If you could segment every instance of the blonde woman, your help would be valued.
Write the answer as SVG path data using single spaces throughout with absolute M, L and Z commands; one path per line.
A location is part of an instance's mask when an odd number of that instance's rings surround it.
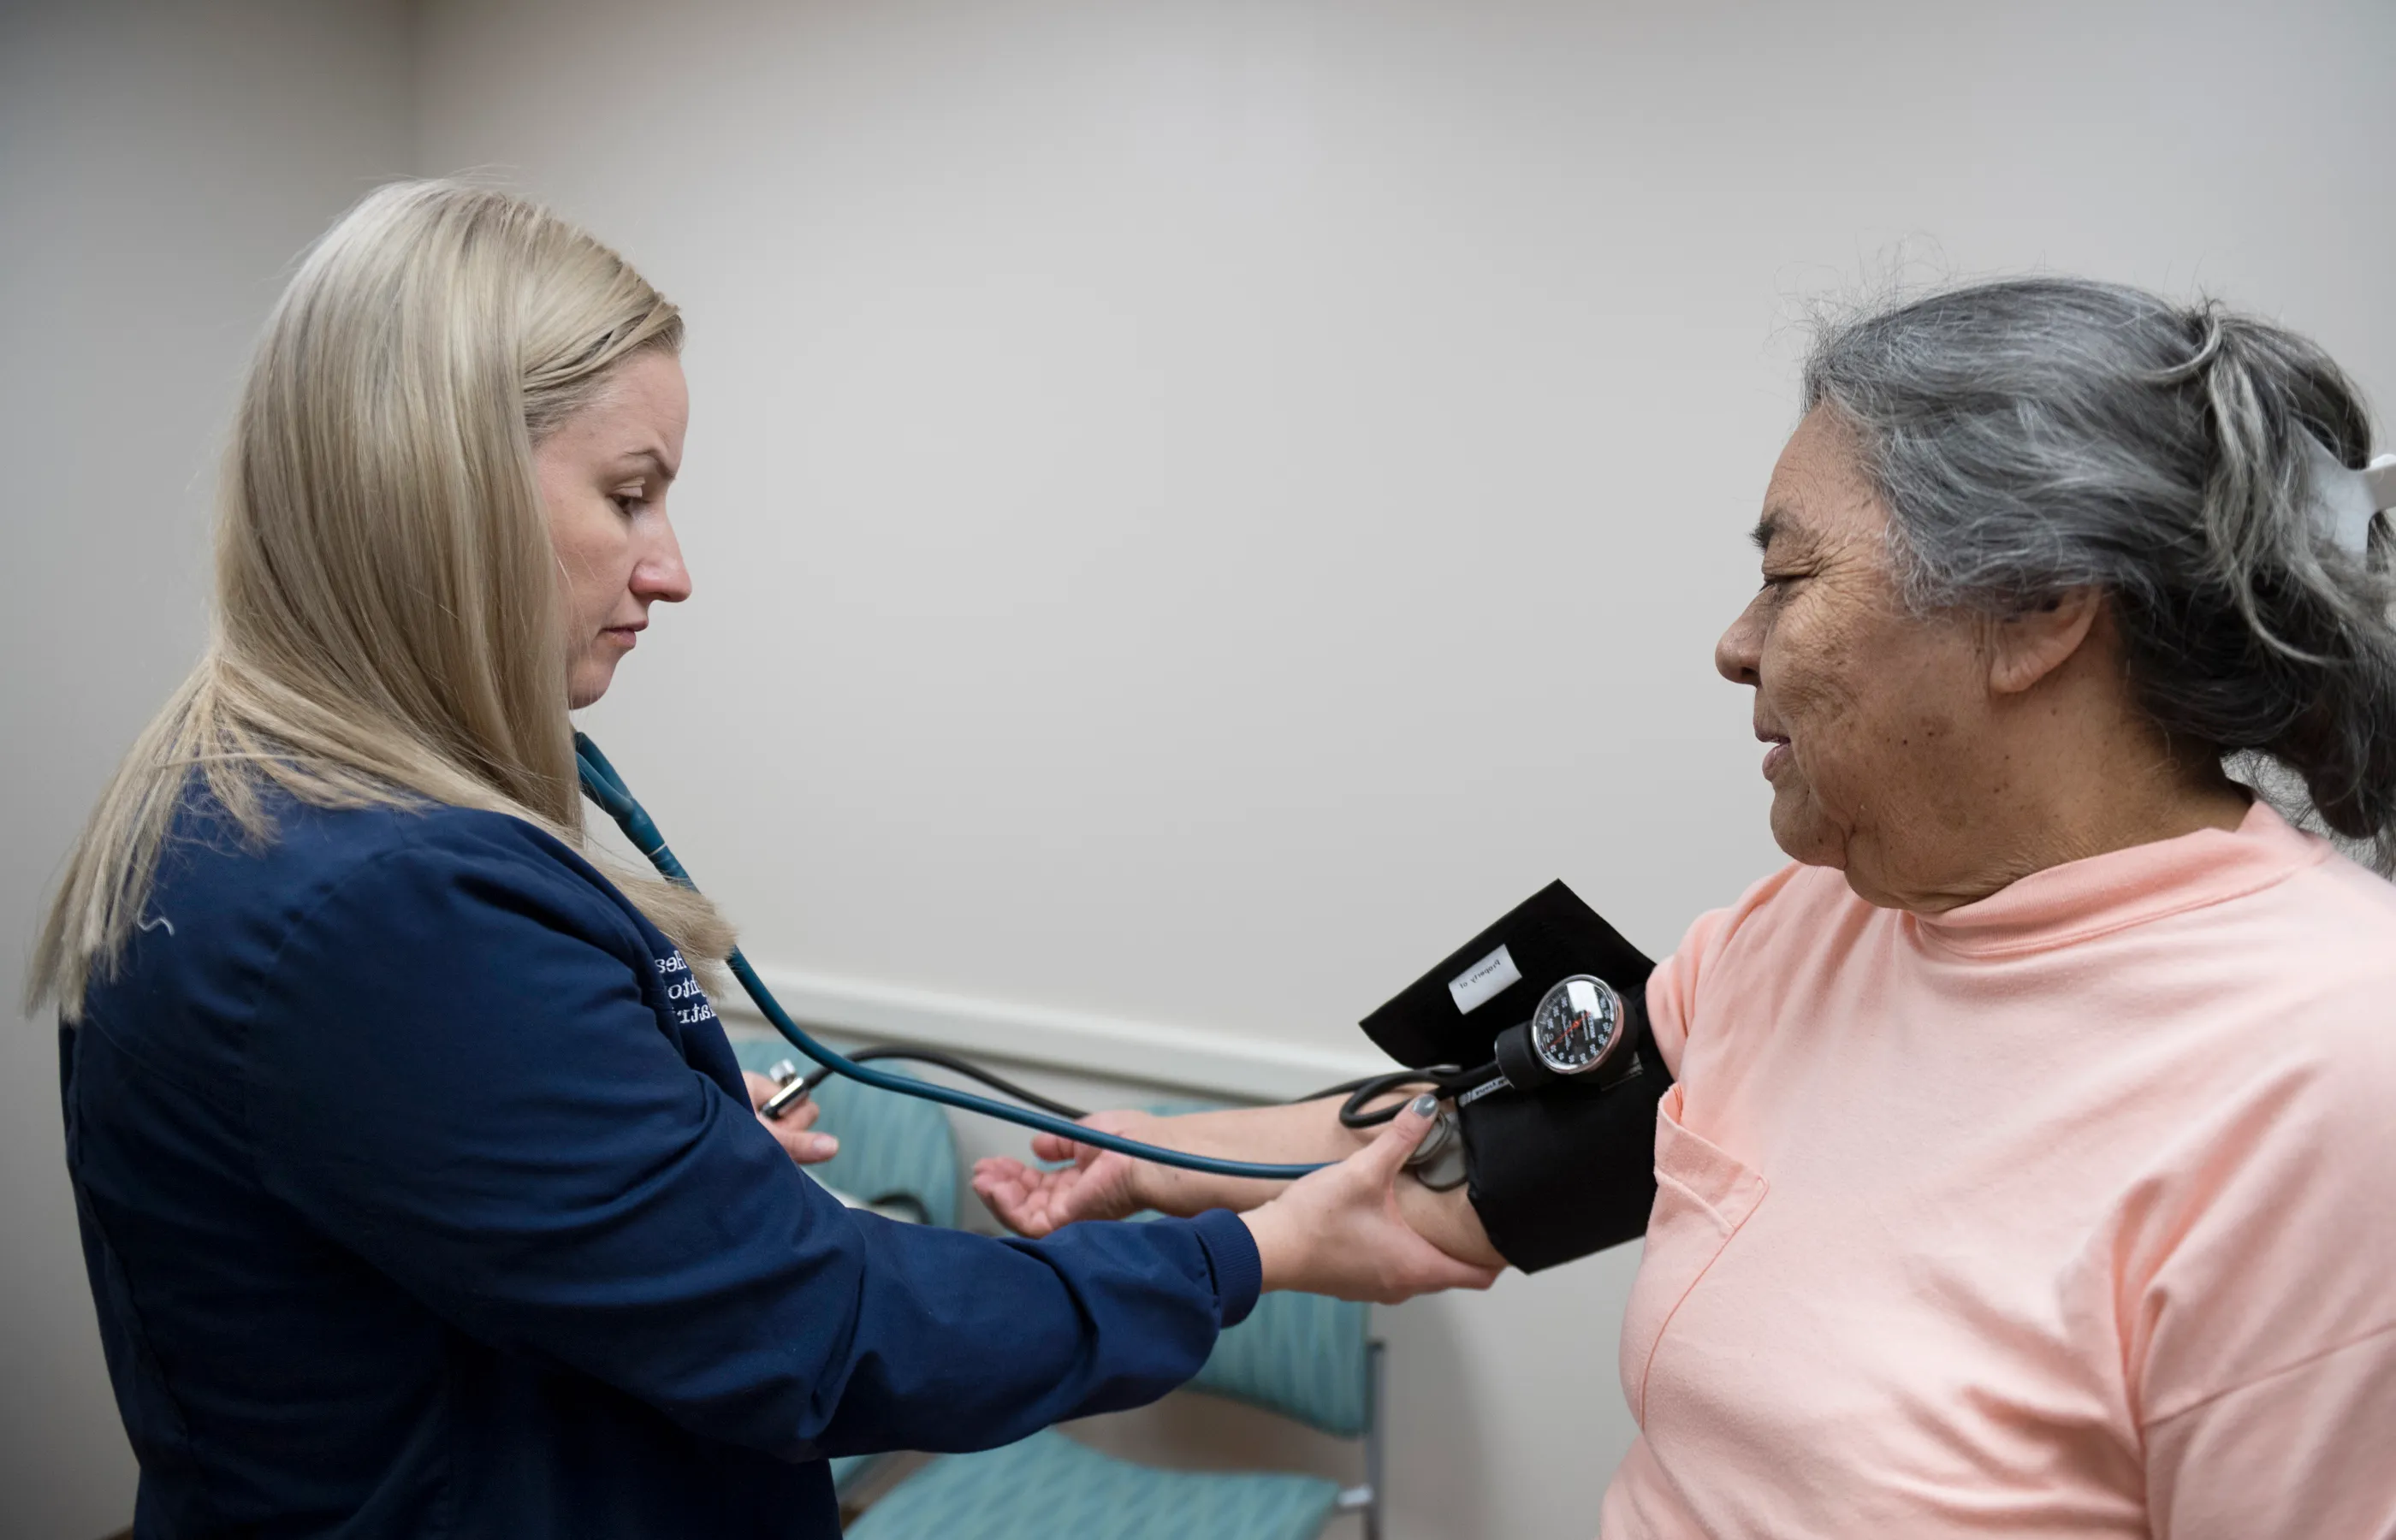
M 373 194 L 314 248 L 273 315 L 242 396 L 224 488 L 213 646 L 130 752 L 84 831 L 38 949 L 33 998 L 59 1006 L 68 1157 L 110 1370 L 141 1468 L 138 1535 L 836 1535 L 827 1454 L 994 1446 L 1062 1417 L 1148 1401 L 1191 1374 L 1265 1286 L 1388 1298 L 1491 1277 L 1422 1243 L 1397 1217 L 1390 1185 L 1423 1121 L 1253 1214 L 1089 1228 L 1033 1245 L 899 1225 L 847 1211 L 798 1171 L 820 1136 L 768 1133 L 696 978 L 729 949 L 729 928 L 701 896 L 611 866 L 582 845 L 567 711 L 598 699 L 658 605 L 692 591 L 664 506 L 682 459 L 686 405 L 677 311 L 605 246 L 534 206 L 492 191 L 418 182 Z

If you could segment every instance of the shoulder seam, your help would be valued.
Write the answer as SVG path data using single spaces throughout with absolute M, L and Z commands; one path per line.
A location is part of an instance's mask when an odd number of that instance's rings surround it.
M 325 885 L 291 915 L 264 965 L 260 969 L 245 1004 L 239 1084 L 241 1124 L 255 1151 L 256 1131 L 250 1116 L 248 1095 L 251 1073 L 248 1027 L 254 1020 L 258 1002 L 279 974 L 288 949 L 308 924 L 353 883 L 390 861 L 420 854 L 424 847 L 419 843 L 395 843 L 359 858 Z M 540 832 L 503 814 L 491 814 L 530 832 Z M 646 945 L 635 928 L 630 937 L 635 946 L 646 951 Z M 607 904 L 611 916 L 621 918 L 615 905 Z M 487 810 L 459 809 L 470 813 Z
M 249 1030 L 256 1019 L 258 1004 L 280 972 L 287 949 L 302 928 L 357 877 L 412 849 L 407 844 L 392 844 L 353 863 L 290 916 L 267 960 L 257 975 L 248 996 L 244 1002 L 237 1090 L 240 1100 L 239 1116 L 251 1161 L 258 1162 L 258 1136 L 250 1108 L 252 1037 Z M 264 1185 L 262 1169 L 260 1173 L 261 1190 L 273 1190 Z
M 2396 1321 L 2391 1321 L 2226 1387 L 2206 1393 L 2174 1410 L 2141 1420 L 2141 1430 L 2150 1430 L 2231 1396 L 2391 1334 L 2396 1334 Z

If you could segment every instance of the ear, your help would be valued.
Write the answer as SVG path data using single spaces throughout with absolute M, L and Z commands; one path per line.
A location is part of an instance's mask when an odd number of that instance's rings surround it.
M 2025 693 L 2056 672 L 2085 644 L 2105 608 L 2100 590 L 2085 587 L 2068 590 L 2032 607 L 1993 622 L 1989 629 L 1990 685 L 2002 696 Z

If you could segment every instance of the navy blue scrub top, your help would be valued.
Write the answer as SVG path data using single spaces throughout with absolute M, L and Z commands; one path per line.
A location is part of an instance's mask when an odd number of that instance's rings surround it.
M 460 808 L 326 810 L 276 799 L 277 838 L 247 843 L 210 803 L 187 803 L 124 968 L 60 1036 L 68 1161 L 114 1393 L 141 1466 L 137 1536 L 836 1536 L 826 1454 L 995 1447 L 1062 1418 L 1146 1402 L 1190 1376 L 1257 1298 L 1259 1259 L 1238 1218 L 1075 1226 L 1043 1242 L 992 1240 L 849 1212 L 796 1168 L 751 1114 L 736 1057 L 678 951 L 596 871 L 564 845 L 514 818 Z

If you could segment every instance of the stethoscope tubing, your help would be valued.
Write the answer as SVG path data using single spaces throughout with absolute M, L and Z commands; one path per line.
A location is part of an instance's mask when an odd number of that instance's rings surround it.
M 987 1116 L 1138 1159 L 1208 1175 L 1237 1178 L 1287 1181 L 1324 1168 L 1321 1164 L 1251 1162 L 1196 1154 L 1147 1144 L 1039 1111 L 931 1082 L 871 1069 L 851 1060 L 813 1037 L 788 1015 L 737 947 L 726 960 L 731 973 L 766 1020 L 799 1051 L 830 1070 L 859 1083 Z M 586 735 L 575 734 L 579 777 L 583 793 L 608 814 L 641 853 L 667 879 L 697 892 L 696 884 L 614 767 Z

